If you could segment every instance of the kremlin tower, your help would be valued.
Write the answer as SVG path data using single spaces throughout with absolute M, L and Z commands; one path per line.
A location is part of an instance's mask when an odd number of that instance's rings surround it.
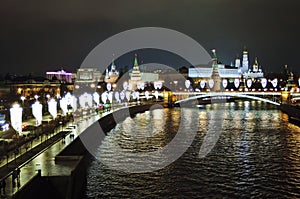
M 132 72 L 130 76 L 129 84 L 133 85 L 132 86 L 132 88 L 134 91 L 137 87 L 137 83 L 141 81 L 142 81 L 142 80 L 139 68 L 137 57 L 136 53 L 135 55 L 134 64 Z

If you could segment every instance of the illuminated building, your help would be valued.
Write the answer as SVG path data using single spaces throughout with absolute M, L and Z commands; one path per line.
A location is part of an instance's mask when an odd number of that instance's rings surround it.
M 133 69 L 130 75 L 129 84 L 133 85 L 132 86 L 132 88 L 134 91 L 137 87 L 137 83 L 142 81 L 141 74 L 139 68 L 137 57 L 137 55 L 135 55 L 134 64 Z
M 112 62 L 111 68 L 110 72 L 107 67 L 106 72 L 104 80 L 107 83 L 111 83 L 111 84 L 115 83 L 118 79 L 119 77 L 119 73 L 116 69 L 116 67 L 114 63 L 114 59 Z
M 72 83 L 75 78 L 76 78 L 76 74 L 74 74 L 69 72 L 63 71 L 65 70 L 61 70 L 59 71 L 54 71 L 46 72 L 46 78 L 50 80 L 56 80 L 67 83 Z

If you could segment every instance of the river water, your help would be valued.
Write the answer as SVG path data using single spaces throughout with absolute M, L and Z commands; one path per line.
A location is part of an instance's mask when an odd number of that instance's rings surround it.
M 91 198 L 300 198 L 300 128 L 288 122 L 288 117 L 272 105 L 256 101 L 240 101 L 222 104 L 210 104 L 200 108 L 184 108 L 158 109 L 139 114 L 132 118 L 127 118 L 124 122 L 119 124 L 110 132 L 99 147 L 97 157 L 91 161 L 88 169 L 86 197 Z M 154 156 L 155 152 L 147 159 L 136 160 L 140 154 L 158 151 L 172 142 L 179 130 L 194 136 L 191 144 L 187 139 L 183 139 L 176 143 L 179 149 L 189 146 L 182 156 L 160 169 L 143 173 L 142 170 L 148 166 L 154 169 L 164 161 L 164 156 Z M 134 171 L 136 164 L 142 168 L 135 173 L 124 171 L 131 164 Z M 120 148 L 127 152 L 127 155 L 118 153 L 116 148 Z

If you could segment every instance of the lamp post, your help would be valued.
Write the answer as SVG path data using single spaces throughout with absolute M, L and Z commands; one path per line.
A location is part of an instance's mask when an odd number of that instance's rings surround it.
M 22 96 L 20 98 L 22 102 L 22 106 L 24 109 L 24 102 L 25 98 L 26 97 Z

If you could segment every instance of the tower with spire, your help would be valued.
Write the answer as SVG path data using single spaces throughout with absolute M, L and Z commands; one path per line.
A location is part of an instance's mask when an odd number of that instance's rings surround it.
M 221 89 L 221 79 L 219 73 L 218 62 L 217 58 L 216 51 L 214 48 L 212 51 L 213 55 L 212 66 L 213 70 L 211 78 L 214 82 L 214 85 L 212 89 L 214 91 L 220 91 Z
M 138 63 L 137 54 L 135 54 L 134 64 L 132 72 L 130 76 L 130 78 L 129 82 L 132 86 L 133 89 L 136 89 L 137 87 L 137 82 L 143 81 L 142 80 L 141 75 Z
M 243 73 L 248 72 L 249 66 L 248 56 L 248 52 L 245 46 L 243 53 L 242 65 L 242 69 Z
M 112 60 L 111 69 L 109 72 L 108 68 L 106 69 L 105 78 L 105 82 L 108 83 L 114 83 L 118 80 L 119 74 L 119 73 L 116 69 L 116 67 L 114 61 L 114 57 Z

